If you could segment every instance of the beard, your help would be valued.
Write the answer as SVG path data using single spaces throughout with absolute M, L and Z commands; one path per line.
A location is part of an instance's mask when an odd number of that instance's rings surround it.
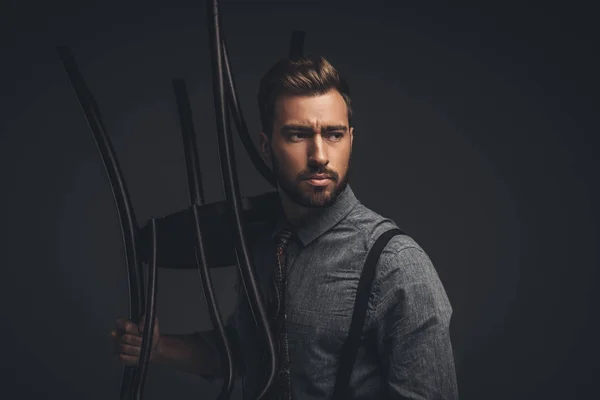
M 346 174 L 340 179 L 337 172 L 326 169 L 316 169 L 314 168 L 300 174 L 293 180 L 286 178 L 283 174 L 277 159 L 271 150 L 273 171 L 276 177 L 280 189 L 295 203 L 304 207 L 311 208 L 325 208 L 331 206 L 345 189 L 348 183 L 351 164 L 352 153 L 350 153 Z M 301 189 L 302 181 L 306 179 L 309 175 L 323 173 L 331 177 L 331 181 L 330 185 L 324 186 L 312 186 L 307 190 Z M 333 183 L 334 187 L 330 192 L 329 186 Z

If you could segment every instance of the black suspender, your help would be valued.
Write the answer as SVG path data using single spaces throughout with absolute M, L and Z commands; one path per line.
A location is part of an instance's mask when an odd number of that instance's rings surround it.
M 385 232 L 379 236 L 369 252 L 359 281 L 349 333 L 347 338 L 342 348 L 341 353 L 338 372 L 332 398 L 334 400 L 346 400 L 350 398 L 348 395 L 349 383 L 359 346 L 368 306 L 368 301 L 371 291 L 376 266 L 381 253 L 391 238 L 396 235 L 405 233 L 399 229 L 395 228 Z

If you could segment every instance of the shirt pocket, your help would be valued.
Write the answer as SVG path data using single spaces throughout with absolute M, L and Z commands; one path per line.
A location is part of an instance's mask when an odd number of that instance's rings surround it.
M 293 309 L 288 313 L 287 328 L 289 345 L 293 376 L 302 387 L 308 387 L 308 391 L 315 393 L 328 390 L 329 386 L 334 382 L 338 367 L 338 361 L 342 346 L 347 336 L 351 317 L 342 316 L 298 309 Z

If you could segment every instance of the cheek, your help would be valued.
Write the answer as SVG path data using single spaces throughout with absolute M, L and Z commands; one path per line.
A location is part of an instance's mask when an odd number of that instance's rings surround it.
M 277 162 L 281 173 L 285 175 L 294 177 L 304 169 L 304 165 L 302 160 L 299 156 L 292 153 L 287 152 L 277 154 Z
M 338 172 L 345 172 L 348 168 L 351 155 L 350 147 L 349 149 L 345 149 L 339 153 L 338 157 L 336 157 L 336 161 L 335 164 Z
M 287 165 L 294 165 L 300 163 L 304 160 L 306 154 L 306 150 L 301 147 L 303 146 L 288 146 L 277 149 L 277 153 L 278 159 L 281 163 L 285 163 Z

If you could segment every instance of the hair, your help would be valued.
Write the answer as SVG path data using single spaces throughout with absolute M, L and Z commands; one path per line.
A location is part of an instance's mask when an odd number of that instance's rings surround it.
M 324 57 L 308 56 L 294 59 L 282 58 L 273 65 L 261 79 L 258 96 L 258 103 L 262 128 L 266 135 L 271 139 L 275 110 L 275 104 L 278 97 L 282 95 L 288 95 L 315 96 L 324 94 L 333 89 L 337 90 L 342 96 L 347 106 L 349 123 L 351 123 L 352 115 L 352 106 L 348 83 Z

